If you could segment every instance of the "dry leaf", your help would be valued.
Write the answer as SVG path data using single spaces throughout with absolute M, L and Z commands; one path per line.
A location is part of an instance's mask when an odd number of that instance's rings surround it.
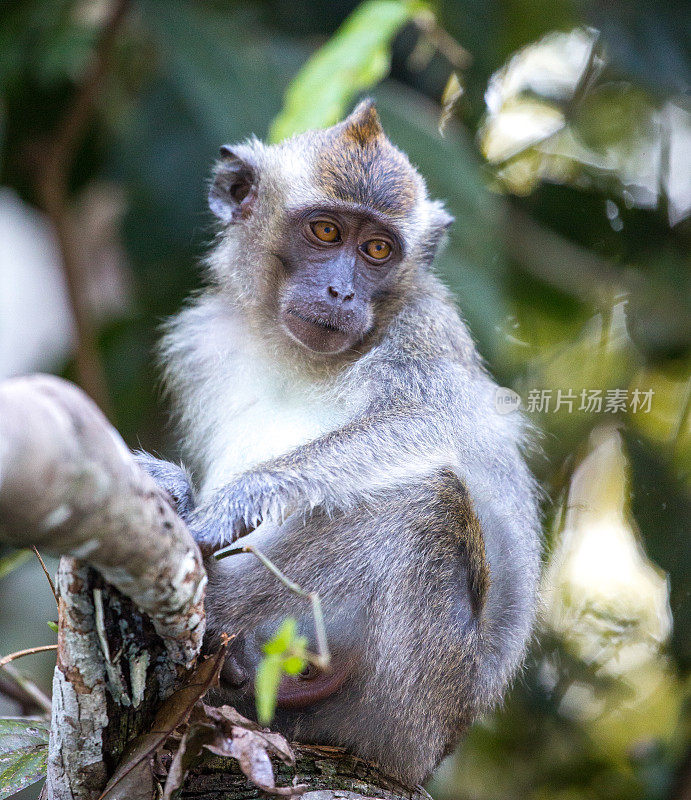
M 276 787 L 270 752 L 289 764 L 294 764 L 294 754 L 285 738 L 279 734 L 262 729 L 257 723 L 245 718 L 230 706 L 215 708 L 198 701 L 192 711 L 190 727 L 185 733 L 173 758 L 167 777 L 163 800 L 169 800 L 175 791 L 182 786 L 188 771 L 199 758 L 204 749 L 218 756 L 236 759 L 243 773 L 259 788 L 269 794 L 289 797 L 301 795 L 306 790 L 305 786 Z
M 163 703 L 159 709 L 150 732 L 139 736 L 131 742 L 124 757 L 113 774 L 99 800 L 116 800 L 127 797 L 118 791 L 118 786 L 139 764 L 150 759 L 179 725 L 186 723 L 196 703 L 209 689 L 217 684 L 220 671 L 225 658 L 226 650 L 224 646 L 218 653 L 199 664 L 182 685 Z
M 264 742 L 269 749 L 286 764 L 294 765 L 295 757 L 292 749 L 286 739 L 281 734 L 269 731 L 255 722 L 244 717 L 232 707 L 227 705 L 216 708 L 206 706 L 206 711 L 210 718 L 216 719 L 221 717 L 233 726 L 255 732 Z
M 446 127 L 452 116 L 457 103 L 463 94 L 464 90 L 457 73 L 452 71 L 443 91 L 441 101 L 442 109 L 440 115 L 438 126 L 439 133 L 443 135 Z
M 183 785 L 187 773 L 199 757 L 205 744 L 212 742 L 218 735 L 217 729 L 211 724 L 196 723 L 191 725 L 185 733 L 173 758 L 167 776 L 162 800 L 171 800 L 172 794 Z

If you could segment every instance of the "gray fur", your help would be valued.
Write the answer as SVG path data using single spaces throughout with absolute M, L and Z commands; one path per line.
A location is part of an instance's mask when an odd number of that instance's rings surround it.
M 411 784 L 425 778 L 477 715 L 497 702 L 522 659 L 534 619 L 539 563 L 539 519 L 536 487 L 522 456 L 529 434 L 520 414 L 499 415 L 494 406 L 495 385 L 482 365 L 466 327 L 447 292 L 427 267 L 447 217 L 440 204 L 428 200 L 420 177 L 410 167 L 418 197 L 412 213 L 397 222 L 406 250 L 396 278 L 399 290 L 373 311 L 379 323 L 357 351 L 320 359 L 289 340 L 275 323 L 275 300 L 283 281 L 272 253 L 286 231 L 282 227 L 283 211 L 301 204 L 333 203 L 311 181 L 313 152 L 323 146 L 324 134 L 313 132 L 272 148 L 255 141 L 233 148 L 234 157 L 244 158 L 258 177 L 251 211 L 224 228 L 209 258 L 210 285 L 168 325 L 162 348 L 166 381 L 178 418 L 186 457 L 199 487 L 198 506 L 187 508 L 189 525 L 198 540 L 216 545 L 232 541 L 239 531 L 262 523 L 250 536 L 293 581 L 321 595 L 335 659 L 351 665 L 352 675 L 334 695 L 302 711 L 279 710 L 276 726 L 301 740 L 342 745 Z M 248 554 L 209 562 L 208 621 L 210 647 L 224 633 L 237 634 L 232 657 L 251 671 L 261 656 L 261 644 L 287 615 L 297 616 L 306 635 L 313 634 L 309 609 Z M 229 686 L 216 698 L 252 712 L 251 686 Z M 473 596 L 478 560 L 486 556 L 490 585 L 478 606 Z M 144 464 L 162 483 L 182 477 L 161 467 Z M 480 545 L 471 536 L 476 513 L 482 533 Z
M 169 495 L 173 506 L 179 516 L 186 520 L 195 505 L 195 494 L 191 476 L 184 466 L 161 460 L 144 451 L 135 451 L 133 455 L 137 464 L 149 474 Z

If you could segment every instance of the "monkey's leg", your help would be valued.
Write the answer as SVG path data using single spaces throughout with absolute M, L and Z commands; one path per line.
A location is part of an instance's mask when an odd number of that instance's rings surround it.
M 429 773 L 476 713 L 484 600 L 489 585 L 482 536 L 465 487 L 450 471 L 443 471 L 419 486 L 383 493 L 376 504 L 329 516 L 317 510 L 305 519 L 294 517 L 267 534 L 257 544 L 282 571 L 306 590 L 320 593 L 337 679 L 323 691 L 313 691 L 311 705 L 280 702 L 273 726 L 298 740 L 343 746 L 412 784 Z M 222 633 L 239 634 L 231 646 L 231 670 L 222 695 L 215 701 L 232 703 L 245 713 L 253 714 L 253 674 L 262 656 L 262 646 L 286 616 L 297 617 L 300 630 L 315 648 L 313 623 L 308 602 L 292 593 L 249 553 L 208 563 L 209 583 L 207 602 L 209 640 L 212 644 Z

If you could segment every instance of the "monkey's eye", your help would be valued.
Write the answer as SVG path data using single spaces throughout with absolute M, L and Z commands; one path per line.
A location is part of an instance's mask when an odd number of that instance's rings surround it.
M 366 242 L 362 245 L 361 249 L 371 258 L 378 261 L 381 261 L 389 257 L 391 253 L 391 246 L 387 241 L 375 239 Z
M 331 222 L 324 220 L 320 220 L 311 223 L 310 226 L 313 233 L 318 239 L 324 242 L 330 243 L 339 241 L 340 235 L 338 228 Z

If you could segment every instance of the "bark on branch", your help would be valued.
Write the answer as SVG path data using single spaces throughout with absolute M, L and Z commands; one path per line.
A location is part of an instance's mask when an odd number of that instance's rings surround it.
M 184 667 L 190 666 L 198 654 L 204 630 L 203 600 L 206 577 L 198 547 L 164 495 L 152 479 L 137 466 L 126 446 L 92 401 L 73 385 L 52 376 L 35 376 L 8 380 L 0 386 L 0 540 L 17 547 L 36 547 L 40 550 L 87 560 L 110 583 L 136 604 L 149 618 L 166 645 L 171 661 Z

